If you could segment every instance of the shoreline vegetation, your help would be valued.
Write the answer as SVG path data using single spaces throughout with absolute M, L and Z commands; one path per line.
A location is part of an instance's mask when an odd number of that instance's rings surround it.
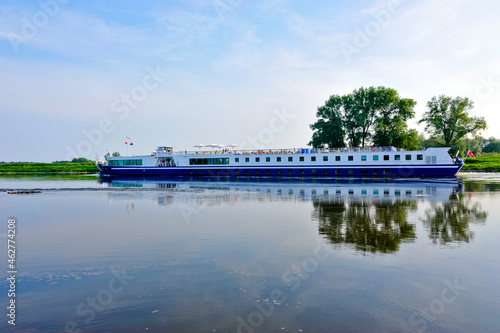
M 22 162 L 16 163 L 0 163 L 0 175 L 13 174 L 27 174 L 25 175 L 34 174 L 91 174 L 98 173 L 99 171 L 94 162 L 54 162 L 50 163 Z
M 54 162 L 50 163 L 22 162 L 17 162 L 15 163 L 0 163 L 0 175 L 19 174 L 23 175 L 38 174 L 94 174 L 99 172 L 99 171 L 94 162 Z M 500 154 L 496 154 L 494 155 L 484 156 L 473 158 L 467 158 L 464 166 L 460 172 L 500 172 Z

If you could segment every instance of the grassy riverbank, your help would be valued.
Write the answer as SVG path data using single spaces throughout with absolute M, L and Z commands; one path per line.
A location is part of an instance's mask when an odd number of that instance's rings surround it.
M 64 162 L 62 163 L 4 163 L 0 164 L 0 174 L 69 174 L 73 173 L 77 174 L 96 173 L 98 172 L 98 168 L 96 167 L 94 162 L 84 162 L 80 163 L 70 162 Z
M 500 155 L 491 155 L 487 156 L 473 158 L 467 158 L 466 162 L 461 171 L 486 171 L 491 172 L 496 171 L 500 171 Z

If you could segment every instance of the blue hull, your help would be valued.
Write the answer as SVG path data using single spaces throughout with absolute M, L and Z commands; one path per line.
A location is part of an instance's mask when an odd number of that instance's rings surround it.
M 261 168 L 249 167 L 245 168 L 223 167 L 213 168 L 215 167 L 152 167 L 108 166 L 98 165 L 102 175 L 109 176 L 220 176 L 262 176 L 285 177 L 329 177 L 327 176 L 339 177 L 343 176 L 352 177 L 452 177 L 461 169 L 461 165 L 432 165 L 409 167 L 394 166 L 389 165 L 381 167 L 359 166 L 313 167 L 304 166 L 300 167 L 276 168 Z

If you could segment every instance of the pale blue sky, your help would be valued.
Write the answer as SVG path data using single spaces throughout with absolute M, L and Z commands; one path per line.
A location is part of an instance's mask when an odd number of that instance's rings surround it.
M 90 158 L 105 154 L 106 148 L 126 154 L 125 137 L 131 137 L 134 143 L 128 153 L 147 154 L 157 145 L 172 145 L 184 151 L 199 143 L 238 144 L 248 147 L 304 147 L 312 135 L 309 125 L 315 120 L 316 109 L 332 94 L 344 94 L 362 86 L 381 85 L 397 89 L 400 95 L 417 101 L 417 119 L 425 112 L 427 100 L 436 95 L 466 96 L 477 101 L 472 115 L 484 116 L 490 125 L 484 136 L 500 136 L 495 129 L 499 121 L 500 85 L 499 3 L 495 1 L 313 1 L 188 0 L 184 1 L 107 1 L 43 0 L 39 1 L 1 1 L 0 6 L 0 137 L 4 143 L 0 151 L 0 160 L 41 161 L 63 160 L 72 157 L 69 151 Z M 422 131 L 414 120 L 410 125 Z

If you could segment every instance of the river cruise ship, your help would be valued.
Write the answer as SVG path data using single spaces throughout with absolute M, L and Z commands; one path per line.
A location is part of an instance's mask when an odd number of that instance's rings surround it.
M 273 149 L 251 150 L 236 150 L 232 148 L 220 148 L 216 150 L 194 151 L 176 151 L 170 146 L 160 146 L 149 155 L 135 156 L 107 157 L 96 162 L 102 176 L 231 176 L 320 177 L 355 177 L 359 176 L 380 177 L 446 177 L 456 175 L 463 165 L 463 161 L 457 158 L 452 158 L 448 153 L 449 148 L 430 148 L 420 151 L 408 151 L 391 147 L 338 148 L 316 149 Z

